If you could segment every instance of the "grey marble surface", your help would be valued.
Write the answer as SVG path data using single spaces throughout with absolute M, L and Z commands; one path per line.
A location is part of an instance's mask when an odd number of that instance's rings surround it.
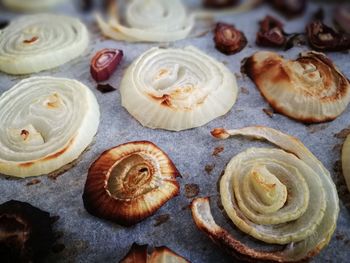
M 218 208 L 217 181 L 227 162 L 236 154 L 253 145 L 266 145 L 240 138 L 218 141 L 212 138 L 209 132 L 216 127 L 236 128 L 251 125 L 265 125 L 282 130 L 301 139 L 305 144 L 324 164 L 331 171 L 340 195 L 340 204 L 341 210 L 336 231 L 328 247 L 324 249 L 314 262 L 347 262 L 350 257 L 349 194 L 340 175 L 334 171 L 334 165 L 340 157 L 339 147 L 334 147 L 343 142 L 333 136 L 350 125 L 350 107 L 337 119 L 330 123 L 309 126 L 295 122 L 284 116 L 276 114 L 271 118 L 263 112 L 263 108 L 269 108 L 249 78 L 238 78 L 238 88 L 244 87 L 246 92 L 240 92 L 237 102 L 229 113 L 199 128 L 180 132 L 171 132 L 144 128 L 121 107 L 119 90 L 105 95 L 95 89 L 96 84 L 91 77 L 89 71 L 89 62 L 95 51 L 107 47 L 118 48 L 124 50 L 125 58 L 120 67 L 109 82 L 117 88 L 126 67 L 144 51 L 160 44 L 133 44 L 106 40 L 100 37 L 97 28 L 89 15 L 80 17 L 87 24 L 91 35 L 89 50 L 81 57 L 56 69 L 32 75 L 64 77 L 77 79 L 89 86 L 96 96 L 101 108 L 101 121 L 95 144 L 82 158 L 78 164 L 55 180 L 50 179 L 46 176 L 40 177 L 41 183 L 31 186 L 25 185 L 33 179 L 15 180 L 0 176 L 0 203 L 13 199 L 29 202 L 38 207 L 61 217 L 55 225 L 55 230 L 64 233 L 59 242 L 65 244 L 65 249 L 60 253 L 50 255 L 47 262 L 116 262 L 126 253 L 133 242 L 147 243 L 153 246 L 166 245 L 195 263 L 204 262 L 224 263 L 233 261 L 209 240 L 207 236 L 197 230 L 187 207 L 191 200 L 186 198 L 184 188 L 186 184 L 197 184 L 200 189 L 199 196 L 211 196 L 213 213 L 217 221 L 231 231 L 242 236 L 228 224 Z M 128 229 L 94 217 L 85 212 L 81 198 L 88 168 L 92 162 L 106 149 L 132 140 L 148 140 L 155 143 L 169 154 L 183 176 L 179 180 L 181 187 L 181 194 L 164 205 L 155 215 Z M 232 72 L 239 74 L 241 60 L 260 49 L 255 44 L 255 36 L 258 26 L 258 21 L 268 14 L 273 14 L 285 21 L 287 32 L 302 32 L 305 25 L 316 8 L 313 4 L 303 18 L 287 21 L 265 5 L 246 14 L 223 17 L 217 20 L 233 23 L 246 34 L 250 44 L 241 52 L 232 56 L 225 56 L 214 48 L 211 31 L 203 36 L 172 43 L 168 46 L 180 47 L 194 45 L 219 60 L 225 62 Z M 329 53 L 329 55 L 349 78 L 350 76 L 349 55 L 344 53 Z M 27 76 L 10 76 L 0 73 L 0 94 L 7 90 Z M 294 58 L 302 51 L 308 50 L 307 46 L 294 48 L 283 54 L 287 57 Z M 154 226 L 158 215 L 170 214 L 170 219 L 159 226 Z M 224 150 L 217 158 L 212 155 L 214 148 L 223 145 Z M 78 15 L 73 7 L 68 5 L 62 9 L 67 14 Z M 1 10 L 0 19 L 12 18 L 16 15 Z M 205 170 L 206 164 L 215 166 L 210 175 Z

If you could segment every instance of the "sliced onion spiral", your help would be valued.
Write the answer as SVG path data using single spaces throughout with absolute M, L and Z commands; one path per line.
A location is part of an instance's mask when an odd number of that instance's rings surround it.
M 97 21 L 104 35 L 113 39 L 134 42 L 163 42 L 174 41 L 186 38 L 192 29 L 194 24 L 194 16 L 187 14 L 185 6 L 182 4 L 181 0 L 174 0 L 170 1 L 166 0 L 133 0 L 127 5 L 125 15 L 127 26 L 122 25 L 118 14 L 118 10 L 115 4 L 111 4 L 109 23 L 105 22 L 100 15 L 97 15 Z
M 99 106 L 93 93 L 84 85 L 77 81 L 68 79 L 47 77 L 34 77 L 23 80 L 1 96 L 0 101 L 0 173 L 18 177 L 27 177 L 51 173 L 76 160 L 92 141 L 97 131 L 99 123 Z
M 45 10 L 45 9 L 49 9 L 60 3 L 67 1 L 68 0 L 24 0 L 26 1 L 20 0 L 2 0 L 3 5 L 9 9 L 17 11 L 27 11 L 31 12 Z
M 290 262 L 304 260 L 317 254 L 329 241 L 335 229 L 339 211 L 339 202 L 336 188 L 329 173 L 319 160 L 297 139 L 270 128 L 264 127 L 249 127 L 236 130 L 215 129 L 212 133 L 215 137 L 223 139 L 233 136 L 241 135 L 261 139 L 265 139 L 283 149 L 257 148 L 251 148 L 233 158 L 226 167 L 225 172 L 220 181 L 220 190 L 221 200 L 226 212 L 235 225 L 242 231 L 266 243 L 288 245 L 281 250 L 270 252 L 265 252 L 253 249 L 242 243 L 216 224 L 211 214 L 208 200 L 198 199 L 192 205 L 192 211 L 194 219 L 198 227 L 210 235 L 216 242 L 235 253 L 261 260 L 267 260 L 281 262 Z
M 79 56 L 84 52 L 88 45 L 89 39 L 88 33 L 86 27 L 77 19 L 69 17 L 47 14 L 41 14 L 39 15 L 29 15 L 21 17 L 15 20 L 1 32 L 0 45 L 0 71 L 10 74 L 28 74 L 50 69 L 54 68 L 66 63 Z
M 151 48 L 134 61 L 127 70 L 122 81 L 121 86 L 122 105 L 144 126 L 152 128 L 158 128 L 177 131 L 201 126 L 218 117 L 228 112 L 234 104 L 237 96 L 237 84 L 234 75 L 222 64 L 192 46 L 181 49 L 171 49 Z

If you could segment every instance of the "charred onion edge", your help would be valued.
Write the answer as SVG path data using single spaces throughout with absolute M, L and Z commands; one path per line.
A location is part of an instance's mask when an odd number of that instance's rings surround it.
M 98 217 L 115 222 L 121 225 L 129 227 L 147 218 L 156 213 L 156 211 L 168 201 L 179 194 L 180 190 L 180 185 L 175 179 L 181 175 L 168 155 L 157 146 L 151 142 L 147 141 L 134 141 L 132 142 L 125 143 L 110 149 L 103 152 L 97 160 L 90 166 L 84 189 L 83 200 L 85 209 L 91 214 Z M 134 145 L 138 144 L 141 146 L 149 145 L 162 154 L 167 160 L 167 164 L 174 180 L 165 180 L 166 184 L 172 185 L 172 191 L 167 192 L 167 196 L 163 195 L 162 200 L 158 200 L 158 203 L 152 207 L 145 208 L 140 212 L 133 208 L 134 215 L 128 215 L 121 209 L 120 205 L 137 206 L 139 199 L 145 195 L 129 200 L 119 200 L 111 196 L 106 190 L 107 184 L 107 178 L 109 169 L 118 161 L 124 159 L 122 158 L 111 160 L 108 155 L 115 149 L 129 145 Z M 103 169 L 99 169 L 100 163 L 106 160 L 110 162 L 106 168 L 106 165 Z M 147 193 L 149 195 L 156 193 L 158 191 L 159 187 Z M 124 156 L 130 156 L 131 152 Z M 106 206 L 106 208 L 101 207 L 100 205 Z M 140 151 L 135 151 L 133 153 L 137 153 Z M 89 174 L 95 174 L 92 176 Z
M 257 75 L 254 71 L 254 67 L 255 63 L 253 57 L 256 53 L 246 59 L 243 65 L 243 69 L 244 71 L 254 83 L 265 100 L 270 104 L 274 111 L 278 113 L 286 116 L 294 120 L 308 124 L 326 122 L 332 121 L 339 117 L 342 113 L 336 116 L 319 118 L 314 118 L 310 117 L 308 118 L 296 117 L 292 115 L 285 111 L 283 107 L 278 106 L 275 100 L 271 99 L 263 93 L 259 86 L 257 85 L 255 80 Z M 307 51 L 299 54 L 299 57 L 292 61 L 297 61 L 298 59 L 307 58 L 312 58 L 316 60 L 320 61 L 325 64 L 338 76 L 341 81 L 339 81 L 339 85 L 343 85 L 340 89 L 344 90 L 344 86 L 350 86 L 350 82 L 343 74 L 337 66 L 323 53 L 315 51 Z

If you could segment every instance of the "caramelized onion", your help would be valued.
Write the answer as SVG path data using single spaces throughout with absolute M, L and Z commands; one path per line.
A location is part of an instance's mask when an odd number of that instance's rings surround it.
M 233 26 L 225 23 L 217 23 L 214 33 L 214 41 L 217 49 L 223 53 L 229 55 L 237 53 L 241 51 L 247 44 L 247 40 L 244 34 Z
M 147 251 L 148 245 L 139 245 L 135 243 L 134 243 L 131 248 L 129 252 L 127 254 L 119 263 L 190 263 L 186 259 L 178 255 L 170 249 L 164 246 L 160 247 L 155 247 L 152 252 L 149 255 Z
M 226 230 L 216 224 L 210 210 L 209 200 L 205 198 L 199 198 L 194 200 L 191 206 L 192 214 L 197 227 L 206 233 L 211 239 L 233 255 L 241 255 L 240 259 L 274 262 L 297 262 L 306 260 L 318 254 L 329 242 L 335 229 L 339 211 L 339 201 L 336 188 L 331 178 L 330 174 L 319 160 L 297 139 L 281 132 L 267 127 L 249 127 L 230 131 L 222 128 L 214 129 L 212 135 L 221 139 L 226 139 L 232 136 L 244 136 L 269 141 L 281 149 L 261 148 L 251 148 L 233 157 L 227 166 L 220 182 L 220 194 L 222 203 L 226 213 L 238 229 L 258 240 L 264 241 L 268 247 L 272 244 L 285 245 L 280 249 L 268 250 L 268 252 L 254 248 L 240 241 Z
M 314 49 L 321 51 L 340 51 L 350 49 L 350 34 L 340 33 L 335 31 L 331 28 L 327 26 L 319 20 L 317 20 L 312 22 L 308 25 L 306 29 L 309 43 Z
M 303 52 L 297 60 L 286 60 L 277 54 L 272 52 L 257 52 L 245 62 L 245 69 L 249 76 L 255 83 L 261 93 L 274 109 L 276 111 L 296 120 L 307 123 L 312 123 L 328 121 L 332 120 L 339 116 L 346 108 L 350 101 L 350 84 L 348 80 L 325 54 L 314 52 Z
M 50 251 L 54 242 L 54 235 L 52 229 L 52 219 L 49 213 L 41 210 L 27 203 L 11 200 L 0 205 L 0 254 L 1 262 L 42 262 L 44 258 Z
M 133 225 L 152 215 L 164 204 L 179 193 L 179 185 L 175 178 L 180 175 L 174 165 L 167 155 L 153 143 L 145 141 L 140 141 L 123 144 L 104 152 L 90 167 L 84 190 L 83 199 L 86 210 L 93 215 L 127 226 Z
M 347 186 L 347 187 L 350 192 L 350 135 L 348 135 L 347 138 L 344 143 L 342 150 L 342 167 L 343 175 L 345 179 Z
M 257 45 L 262 46 L 266 46 L 279 47 L 283 46 L 286 42 L 287 40 L 285 34 L 283 30 L 283 25 L 281 22 L 274 18 L 270 16 L 266 16 L 260 23 L 260 29 L 257 35 L 256 41 Z
M 114 72 L 121 61 L 123 57 L 123 52 L 122 50 L 114 49 L 104 49 L 96 53 L 91 62 L 90 71 L 93 78 L 98 82 L 104 81 L 108 80 L 113 73 Z

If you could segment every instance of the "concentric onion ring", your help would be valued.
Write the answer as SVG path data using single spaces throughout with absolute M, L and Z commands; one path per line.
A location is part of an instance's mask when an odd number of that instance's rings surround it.
M 56 5 L 66 1 L 67 0 L 24 0 L 26 1 L 20 0 L 2 0 L 3 5 L 9 9 L 17 11 L 30 11 L 28 12 L 40 11 L 52 8 Z
M 88 212 L 95 216 L 110 220 L 122 225 L 129 226 L 137 223 L 152 215 L 164 204 L 179 193 L 179 185 L 175 178 L 180 175 L 174 165 L 167 155 L 153 143 L 145 141 L 141 141 L 123 144 L 104 152 L 90 167 L 84 190 L 83 198 L 85 207 Z
M 263 261 L 292 262 L 305 260 L 319 253 L 322 248 L 327 245 L 335 229 L 339 211 L 339 202 L 336 188 L 329 173 L 319 160 L 297 139 L 270 128 L 264 127 L 249 127 L 236 130 L 215 129 L 212 133 L 217 138 L 225 139 L 231 136 L 240 135 L 267 140 L 283 149 L 257 148 L 251 148 L 233 158 L 226 167 L 225 172 L 220 181 L 220 193 L 223 206 L 226 212 L 235 225 L 242 231 L 262 241 L 273 244 L 282 244 L 287 246 L 281 250 L 266 252 L 251 248 L 238 240 L 215 223 L 210 211 L 209 199 L 199 198 L 192 203 L 192 212 L 196 225 L 205 232 L 216 242 L 235 255 L 242 255 L 244 259 L 252 258 Z
M 269 103 L 276 111 L 288 116 L 293 119 L 308 123 L 322 122 L 332 120 L 339 116 L 346 108 L 350 101 L 350 85 L 349 81 L 332 62 L 324 54 L 316 52 L 310 52 L 302 53 L 297 60 L 286 60 L 277 54 L 272 52 L 257 52 L 247 60 L 245 65 L 247 73 L 255 83 L 262 94 Z
M 343 146 L 342 151 L 342 169 L 344 177 L 346 181 L 347 186 L 350 192 L 350 135 L 348 135 Z
M 28 74 L 50 69 L 57 67 L 79 56 L 84 52 L 88 45 L 88 33 L 86 27 L 77 19 L 69 17 L 63 16 L 44 14 L 38 15 L 30 15 L 21 17 L 15 20 L 1 32 L 0 45 L 0 71 L 10 74 Z
M 128 26 L 122 25 L 118 14 L 118 9 L 114 1 L 109 8 L 109 23 L 104 22 L 101 16 L 97 15 L 97 21 L 103 34 L 108 37 L 118 40 L 122 40 L 132 42 L 163 42 L 174 41 L 186 38 L 194 26 L 194 16 L 187 14 L 186 9 L 180 0 L 174 0 L 170 1 L 166 0 L 150 0 L 146 1 L 142 0 L 132 0 L 127 5 L 125 14 L 125 18 Z
M 122 105 L 144 126 L 152 128 L 158 128 L 177 131 L 201 126 L 218 117 L 225 114 L 231 109 L 235 102 L 237 95 L 237 84 L 234 75 L 221 63 L 208 56 L 192 46 L 181 49 L 171 49 L 151 48 L 134 61 L 127 70 L 122 81 L 121 86 Z
M 20 177 L 34 176 L 51 173 L 76 160 L 92 141 L 97 131 L 99 123 L 99 107 L 93 93 L 83 84 L 75 80 L 47 77 L 35 77 L 23 80 L 8 91 L 2 94 L 0 100 L 0 173 Z

